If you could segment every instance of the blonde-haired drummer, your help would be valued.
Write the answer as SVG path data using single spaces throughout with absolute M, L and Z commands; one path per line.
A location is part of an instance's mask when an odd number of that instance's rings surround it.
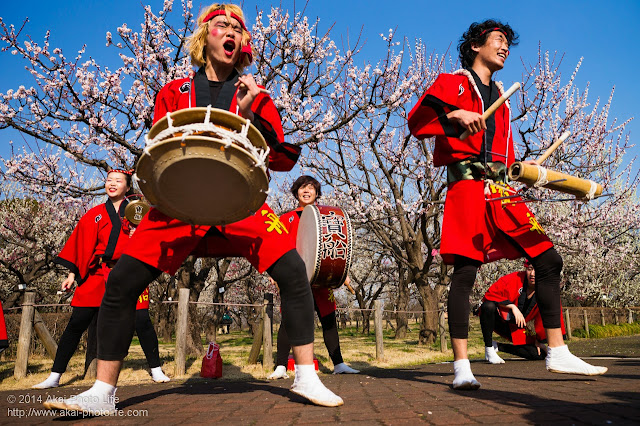
M 235 68 L 240 72 L 246 67 L 250 65 L 255 52 L 250 42 L 252 37 L 244 24 L 244 16 L 241 8 L 236 5 L 230 4 L 225 5 L 217 4 L 211 4 L 198 18 L 198 25 L 195 31 L 188 39 L 187 45 L 192 64 L 198 67 L 207 66 L 207 53 L 205 49 L 214 50 L 214 43 L 207 43 L 210 33 L 216 28 L 224 29 L 227 23 L 231 23 L 233 30 L 241 37 L 240 41 L 243 54 L 234 64 Z M 224 11 L 224 15 L 216 15 L 221 17 L 215 19 L 209 18 L 206 22 L 202 22 L 211 15 L 210 14 L 219 11 Z
M 324 386 L 316 374 L 313 363 L 313 300 L 304 265 L 287 230 L 265 202 L 253 216 L 224 226 L 191 225 L 165 215 L 153 207 L 141 222 L 121 258 L 110 273 L 98 320 L 98 380 L 88 391 L 60 402 L 48 402 L 45 407 L 87 411 L 94 414 L 111 414 L 115 412 L 114 393 L 122 362 L 127 353 L 133 331 L 129 324 L 134 313 L 135 301 L 141 291 L 163 271 L 173 275 L 188 255 L 216 257 L 243 256 L 260 272 L 266 271 L 280 284 L 284 325 L 291 340 L 296 364 L 296 378 L 290 390 L 318 405 L 334 406 L 343 405 L 342 399 Z M 211 106 L 236 113 L 248 119 L 261 132 L 269 146 L 269 168 L 274 171 L 290 171 L 299 157 L 300 149 L 285 142 L 279 113 L 269 96 L 263 92 L 250 74 L 240 75 L 237 70 L 251 63 L 253 56 L 249 35 L 241 9 L 235 5 L 213 4 L 199 16 L 196 34 L 189 43 L 195 65 L 201 65 L 193 77 L 176 80 L 165 85 L 157 95 L 154 114 L 154 123 L 170 112 L 186 108 Z
M 332 288 L 321 287 L 312 289 L 315 311 L 319 317 L 323 332 L 323 337 L 326 348 L 334 366 L 334 374 L 357 374 L 360 370 L 353 369 L 344 362 L 341 353 L 336 315 L 336 304 Z M 290 192 L 298 202 L 298 207 L 294 210 L 281 215 L 280 220 L 288 228 L 292 238 L 296 239 L 300 218 L 305 207 L 316 203 L 321 194 L 321 183 L 312 176 L 304 175 L 296 179 L 291 188 Z M 275 371 L 267 378 L 274 379 L 287 378 L 287 362 L 291 346 L 285 328 L 281 326 L 278 331 L 277 344 L 277 357 Z

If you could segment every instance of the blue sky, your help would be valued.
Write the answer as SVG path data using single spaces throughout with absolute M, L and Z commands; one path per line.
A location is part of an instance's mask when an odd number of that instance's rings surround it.
M 458 38 L 471 22 L 493 17 L 509 23 L 520 34 L 520 44 L 513 49 L 506 67 L 498 77 L 508 85 L 519 79 L 522 69 L 521 60 L 531 64 L 536 61 L 539 42 L 543 49 L 564 54 L 563 67 L 565 79 L 569 77 L 580 57 L 585 57 L 576 84 L 582 89 L 590 82 L 590 101 L 608 97 L 612 87 L 616 87 L 611 116 L 621 120 L 634 116 L 635 120 L 627 127 L 633 141 L 638 139 L 640 112 L 637 101 L 640 97 L 640 87 L 636 76 L 640 63 L 640 50 L 636 28 L 640 18 L 640 1 L 634 0 L 605 2 L 589 0 L 515 2 L 498 0 L 487 2 L 404 0 L 397 2 L 374 0 L 311 0 L 304 13 L 311 18 L 319 17 L 321 31 L 336 23 L 331 35 L 336 42 L 356 39 L 361 29 L 366 45 L 362 60 L 376 61 L 384 52 L 384 44 L 378 35 L 392 28 L 412 42 L 420 37 L 431 51 L 442 54 L 448 49 L 454 54 Z M 118 26 L 125 22 L 133 26 L 140 22 L 143 13 L 142 4 L 150 4 L 157 11 L 163 2 L 156 0 L 66 1 L 48 2 L 33 0 L 29 2 L 1 2 L 0 15 L 5 23 L 19 26 L 26 16 L 30 19 L 25 31 L 39 42 L 47 29 L 52 30 L 51 45 L 62 47 L 69 58 L 86 42 L 87 56 L 113 55 L 113 49 L 105 49 L 105 34 L 108 30 L 115 34 Z M 20 85 L 31 85 L 30 77 L 23 72 L 23 65 L 7 52 L 0 52 L 0 93 Z M 249 22 L 255 19 L 256 9 L 268 10 L 271 6 L 281 5 L 280 1 L 249 0 L 242 2 Z M 282 6 L 290 11 L 302 9 L 304 2 L 282 0 Z M 8 132 L 0 133 L 0 155 L 7 155 Z M 210 4 L 194 0 L 195 9 Z M 640 155 L 640 148 L 636 147 L 631 154 Z M 20 140 L 12 133 L 10 137 L 16 142 Z

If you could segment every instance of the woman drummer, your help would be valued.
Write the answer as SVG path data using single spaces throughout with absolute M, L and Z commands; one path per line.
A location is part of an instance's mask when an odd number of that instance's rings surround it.
M 131 321 L 135 311 L 135 299 L 163 270 L 173 276 L 189 254 L 202 257 L 245 257 L 260 273 L 267 271 L 279 283 L 287 332 L 292 343 L 296 365 L 296 377 L 290 391 L 318 405 L 333 406 L 343 405 L 342 399 L 324 386 L 315 371 L 313 363 L 313 300 L 304 264 L 287 233 L 272 209 L 265 203 L 252 215 L 242 220 L 222 226 L 192 225 L 168 216 L 153 207 L 143 219 L 122 256 L 110 274 L 98 318 L 98 376 L 92 388 L 68 399 L 45 404 L 49 408 L 81 410 L 99 415 L 116 413 L 114 396 L 122 362 L 127 354 L 133 332 Z M 186 108 L 210 106 L 232 112 L 251 121 L 269 145 L 269 168 L 274 171 L 290 171 L 298 159 L 301 148 L 285 143 L 280 115 L 273 101 L 258 86 L 252 75 L 240 73 L 254 60 L 250 34 L 246 26 L 241 8 L 230 4 L 214 4 L 205 8 L 198 18 L 196 29 L 187 42 L 192 64 L 200 67 L 193 77 L 175 80 L 165 85 L 157 95 L 154 113 L 154 124 L 171 112 Z
M 314 300 L 314 307 L 322 325 L 324 342 L 330 357 L 334 365 L 334 374 L 343 374 L 347 373 L 355 374 L 360 372 L 350 367 L 343 361 L 339 341 L 338 328 L 336 318 L 336 305 L 332 288 L 312 288 Z M 291 188 L 291 192 L 298 202 L 298 208 L 285 214 L 280 217 L 280 221 L 288 228 L 293 240 L 296 240 L 300 218 L 303 210 L 308 205 L 314 204 L 321 195 L 321 183 L 311 176 L 303 175 L 294 182 Z M 277 357 L 276 370 L 267 378 L 274 379 L 287 378 L 286 368 L 290 347 L 288 337 L 284 327 L 280 327 L 278 332 L 277 345 Z
M 105 188 L 108 198 L 106 202 L 92 208 L 81 218 L 60 254 L 54 261 L 70 271 L 61 286 L 61 291 L 70 291 L 75 281 L 78 283 L 71 302 L 72 310 L 71 318 L 60 339 L 51 373 L 46 380 L 34 386 L 35 389 L 45 389 L 58 387 L 61 376 L 65 371 L 72 356 L 77 348 L 82 335 L 97 314 L 105 291 L 105 283 L 110 270 L 120 256 L 131 232 L 128 226 L 123 226 L 122 222 L 127 202 L 124 198 L 131 189 L 131 171 L 119 170 L 111 170 L 107 175 Z M 153 380 L 157 382 L 166 382 L 170 380 L 162 371 L 159 356 L 157 336 L 148 314 L 148 288 L 140 295 L 141 301 L 137 307 L 135 325 L 139 340 L 150 367 Z

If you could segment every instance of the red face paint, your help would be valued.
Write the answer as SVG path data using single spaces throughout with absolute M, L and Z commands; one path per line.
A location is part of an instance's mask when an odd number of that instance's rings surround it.
M 220 34 L 220 29 L 214 27 L 214 28 L 211 29 L 210 34 L 211 36 L 216 37 Z

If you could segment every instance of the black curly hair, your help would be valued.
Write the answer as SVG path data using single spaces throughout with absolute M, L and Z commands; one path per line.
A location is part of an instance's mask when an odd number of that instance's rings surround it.
M 313 177 L 308 175 L 303 175 L 296 179 L 296 180 L 293 184 L 290 191 L 293 195 L 296 200 L 298 199 L 298 190 L 303 187 L 309 184 L 313 185 L 316 191 L 316 198 L 320 198 L 321 194 L 321 185 L 319 181 Z
M 472 23 L 468 29 L 462 36 L 458 44 L 459 58 L 463 68 L 471 67 L 477 54 L 472 48 L 472 44 L 479 46 L 484 45 L 488 37 L 493 30 L 501 31 L 506 36 L 509 47 L 518 45 L 518 35 L 508 24 L 504 24 L 496 20 L 487 20 L 480 23 L 476 22 Z

